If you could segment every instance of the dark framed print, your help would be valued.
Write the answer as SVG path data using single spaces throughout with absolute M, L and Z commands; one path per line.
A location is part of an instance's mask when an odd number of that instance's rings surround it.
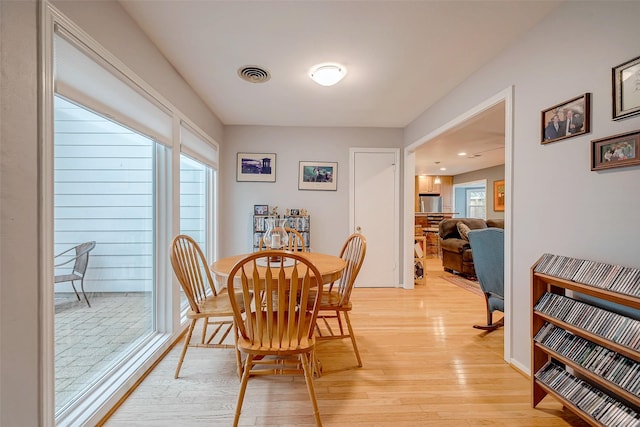
M 505 210 L 505 180 L 498 180 L 494 182 L 494 195 L 493 193 L 494 201 L 494 211 L 500 212 Z
M 638 57 L 617 66 L 612 69 L 613 120 L 619 120 L 640 113 L 640 57 Z
M 237 173 L 236 180 L 242 182 L 276 182 L 276 154 L 272 153 L 247 153 L 237 152 Z
M 268 215 L 269 211 L 268 210 L 268 205 L 254 205 L 254 215 L 264 215 L 264 216 Z
M 592 145 L 591 150 L 591 170 L 600 170 L 612 168 L 640 165 L 640 130 L 591 141 Z
M 590 92 L 585 94 L 564 102 L 542 111 L 541 130 L 541 143 L 544 144 L 584 134 L 590 131 Z
M 318 190 L 337 191 L 337 162 L 327 162 L 299 161 L 299 183 L 298 188 L 301 190 Z
M 293 216 L 299 216 L 300 214 L 300 210 L 298 209 L 290 209 L 290 215 Z

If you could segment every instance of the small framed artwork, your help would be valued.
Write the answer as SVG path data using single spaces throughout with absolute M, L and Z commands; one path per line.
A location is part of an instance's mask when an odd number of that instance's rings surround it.
M 276 154 L 272 153 L 247 153 L 237 152 L 237 173 L 236 180 L 240 182 L 276 182 Z
M 583 134 L 590 132 L 590 93 L 586 93 L 582 95 L 542 111 L 541 130 L 541 144 L 545 144 Z
M 298 209 L 290 209 L 290 215 L 293 216 L 299 216 L 300 214 L 300 210 Z
M 613 120 L 619 120 L 640 113 L 640 56 L 611 69 L 612 70 Z
M 269 211 L 268 210 L 268 205 L 254 205 L 254 215 L 268 215 Z
M 640 130 L 632 132 L 591 141 L 592 145 L 591 150 L 591 170 L 600 170 L 613 168 L 640 165 L 640 156 L 639 152 L 640 144 Z
M 325 162 L 299 161 L 299 183 L 298 188 L 301 190 L 320 190 L 337 191 L 337 162 Z
M 505 180 L 498 180 L 494 182 L 494 211 L 500 212 L 505 210 Z

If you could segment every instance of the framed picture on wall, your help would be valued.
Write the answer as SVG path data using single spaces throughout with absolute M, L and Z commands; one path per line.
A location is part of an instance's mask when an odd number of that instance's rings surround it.
M 541 144 L 545 144 L 584 134 L 590 131 L 590 93 L 586 93 L 582 95 L 554 106 L 542 111 L 541 130 Z
M 304 161 L 299 161 L 299 190 L 320 190 L 337 191 L 337 162 L 326 162 Z
M 591 170 L 598 170 L 630 166 L 640 165 L 640 131 L 616 135 L 609 137 L 591 141 L 592 145 L 591 150 Z
M 640 113 L 640 57 L 637 57 L 612 69 L 613 99 L 613 120 L 619 120 Z
M 500 212 L 505 210 L 505 180 L 498 180 L 494 182 L 494 194 L 493 192 L 494 200 L 494 211 Z
M 276 182 L 276 154 L 272 153 L 249 153 L 237 152 L 237 181 L 242 182 Z

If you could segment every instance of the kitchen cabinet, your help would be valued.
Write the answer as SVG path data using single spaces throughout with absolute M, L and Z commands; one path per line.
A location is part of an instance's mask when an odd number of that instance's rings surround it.
M 440 195 L 442 198 L 442 206 L 443 212 L 451 212 L 453 209 L 453 176 L 440 176 L 440 184 L 435 184 L 435 180 L 436 176 L 425 176 L 421 175 L 415 177 L 415 211 L 420 213 L 419 194 L 429 194 Z
M 441 188 L 441 184 L 436 184 L 435 181 L 436 176 L 427 176 L 421 175 L 417 177 L 417 186 L 419 194 L 440 194 Z
M 442 204 L 443 212 L 453 212 L 453 176 L 441 176 L 440 193 L 442 200 Z

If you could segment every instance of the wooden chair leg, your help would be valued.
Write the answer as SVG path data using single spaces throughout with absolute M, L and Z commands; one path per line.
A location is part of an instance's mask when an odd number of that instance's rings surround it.
M 248 354 L 245 361 L 244 371 L 242 377 L 236 408 L 233 426 L 237 427 L 238 425 L 244 398 L 248 381 L 253 361 L 253 356 L 250 354 Z
M 197 319 L 193 319 L 190 324 L 188 330 L 183 347 L 181 354 L 175 373 L 174 377 L 176 380 L 179 376 L 180 370 L 184 360 L 190 341 L 195 325 Z
M 474 328 L 488 331 L 492 331 L 502 326 L 504 326 L 504 318 L 501 318 L 500 320 L 494 323 L 490 322 L 489 321 L 487 325 L 475 325 L 473 326 Z
M 339 327 L 340 335 L 344 335 L 344 331 L 342 321 L 340 314 L 340 312 L 336 310 L 335 315 Z M 346 315 L 346 312 L 345 313 Z
M 202 331 L 201 344 L 205 344 L 206 336 L 209 323 L 209 318 L 207 317 L 206 319 L 205 317 L 203 321 L 204 323 Z
M 355 335 L 351 325 L 350 318 L 348 314 L 345 310 L 344 315 L 345 319 L 354 350 L 358 363 L 358 367 L 363 367 L 359 352 L 356 342 Z
M 313 382 L 313 378 L 309 362 L 309 355 L 302 353 L 304 354 L 300 354 L 301 362 L 303 367 L 305 379 L 311 402 L 313 407 L 315 420 L 318 427 L 322 426 L 316 397 Z
M 474 328 L 488 331 L 492 331 L 504 325 L 504 318 L 500 319 L 497 323 L 493 323 L 492 318 L 492 313 L 490 309 L 489 302 L 489 295 L 485 293 L 485 298 L 487 314 L 487 325 L 473 325 Z
M 238 348 L 238 342 L 239 334 L 238 329 L 236 326 L 235 321 L 233 325 L 234 333 L 234 344 L 236 355 L 237 368 L 237 372 L 239 379 L 242 379 L 243 373 L 244 372 L 243 367 L 241 356 L 241 354 Z

